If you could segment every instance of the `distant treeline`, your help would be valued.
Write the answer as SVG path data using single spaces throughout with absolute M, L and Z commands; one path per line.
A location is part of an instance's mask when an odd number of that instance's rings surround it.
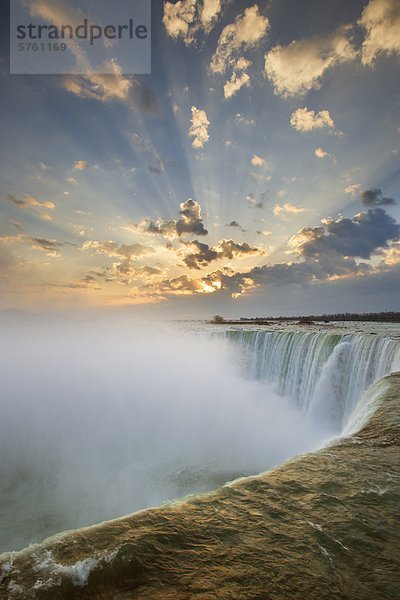
M 374 322 L 400 322 L 400 312 L 396 312 L 392 312 L 360 313 L 342 313 L 318 315 L 296 316 L 263 317 L 249 318 L 241 317 L 240 321 L 258 322 L 261 321 L 300 321 L 304 322 L 317 321 L 322 321 L 326 322 L 335 321 L 351 321 Z
M 224 319 L 221 315 L 216 315 L 211 322 L 215 324 L 250 323 L 265 324 L 278 321 L 294 321 L 305 324 L 315 322 L 351 321 L 372 322 L 379 322 L 396 323 L 400 322 L 400 312 L 388 312 L 362 313 L 343 313 L 316 315 L 298 316 L 263 317 L 242 317 L 238 320 L 232 319 Z

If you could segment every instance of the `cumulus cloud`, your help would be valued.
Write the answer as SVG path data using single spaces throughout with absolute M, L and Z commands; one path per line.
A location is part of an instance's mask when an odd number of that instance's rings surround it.
M 86 169 L 89 168 L 89 164 L 87 161 L 83 160 L 79 160 L 74 162 L 73 167 L 74 170 L 81 170 L 81 171 Z
M 179 235 L 186 233 L 201 235 L 207 235 L 207 231 L 204 227 L 201 215 L 201 207 L 199 203 L 189 198 L 188 200 L 180 204 L 180 211 L 181 219 L 178 220 L 176 224 L 176 230 Z
M 146 291 L 151 294 L 157 297 L 176 296 L 200 294 L 209 294 L 221 290 L 222 286 L 221 281 L 221 273 L 217 271 L 200 278 L 194 278 L 187 275 L 183 275 L 170 279 L 166 279 L 151 285 L 147 286 Z
M 219 18 L 221 11 L 221 0 L 204 0 L 201 2 L 198 0 L 180 0 L 174 3 L 168 1 L 164 3 L 164 7 L 163 22 L 167 35 L 175 39 L 181 38 L 187 46 L 196 42 L 199 33 L 209 33 Z
M 359 23 L 365 30 L 365 38 L 362 47 L 362 62 L 367 65 L 372 65 L 379 54 L 396 54 L 400 55 L 400 5 L 398 0 L 371 0 L 363 11 Z
M 298 131 L 307 132 L 317 129 L 327 128 L 331 129 L 335 129 L 335 124 L 328 110 L 324 110 L 318 111 L 310 110 L 306 107 L 302 108 L 299 108 L 294 111 L 291 116 L 290 121 L 291 126 Z
M 357 214 L 353 219 L 342 217 L 336 220 L 328 219 L 321 226 L 310 228 L 304 228 L 297 234 L 291 238 L 290 247 L 297 253 L 308 258 L 319 258 L 323 256 L 328 256 L 333 252 L 344 257 L 357 257 L 367 259 L 379 248 L 387 248 L 389 241 L 398 239 L 400 234 L 400 225 L 380 207 Z
M 247 72 L 247 70 L 251 64 L 251 61 L 246 60 L 245 58 L 241 57 L 234 65 L 232 74 L 230 79 L 224 85 L 224 97 L 228 99 L 235 95 L 243 86 L 248 87 L 250 86 L 250 77 Z
M 400 227 L 383 209 L 377 208 L 366 213 L 361 213 L 350 219 L 341 217 L 335 221 L 331 219 L 324 220 L 320 226 L 304 228 L 291 238 L 289 247 L 296 256 L 296 260 L 292 262 L 258 266 L 243 272 L 238 272 L 228 267 L 199 278 L 184 275 L 151 283 L 146 286 L 146 292 L 158 300 L 171 296 L 206 294 L 215 293 L 220 291 L 229 292 L 234 299 L 260 286 L 272 287 L 287 286 L 302 287 L 325 281 L 333 281 L 343 279 L 358 280 L 388 270 L 399 263 L 399 246 L 396 242 L 400 234 Z M 222 255 L 234 256 L 239 247 L 246 253 L 250 251 L 256 253 L 257 249 L 247 248 L 230 240 L 223 240 L 217 246 L 211 247 L 196 240 L 192 246 L 196 250 L 185 257 L 187 266 L 197 270 L 208 265 Z M 357 259 L 368 259 L 373 255 L 381 256 L 382 260 L 377 267 Z
M 317 227 L 304 228 L 289 240 L 289 247 L 298 257 L 297 262 L 281 263 L 256 267 L 244 273 L 221 274 L 222 289 L 228 290 L 234 298 L 258 286 L 305 286 L 320 281 L 362 277 L 380 271 L 371 265 L 364 262 L 356 262 L 356 258 L 369 259 L 372 254 L 383 256 L 382 265 L 387 268 L 398 263 L 399 254 L 397 241 L 400 235 L 400 227 L 393 218 L 386 214 L 382 208 L 377 209 L 356 215 L 353 219 L 341 218 L 336 221 L 329 219 Z M 252 281 L 246 286 L 246 281 Z
M 299 262 L 301 263 L 277 263 L 273 265 L 264 265 L 253 269 L 245 273 L 237 273 L 231 277 L 225 276 L 223 283 L 226 288 L 230 291 L 233 298 L 236 298 L 252 288 L 242 285 L 249 280 L 254 283 L 251 287 L 264 286 L 288 286 L 299 285 L 303 286 L 311 283 L 317 279 L 326 277 L 326 275 L 317 263 Z
M 197 0 L 181 0 L 175 3 L 169 2 L 165 2 L 164 7 L 163 24 L 168 35 L 176 39 L 180 37 L 184 38 L 186 45 L 195 40 L 191 32 L 189 33 L 191 26 L 196 22 L 196 8 Z
M 185 264 L 190 268 L 199 269 L 204 266 L 206 266 L 211 262 L 223 258 L 231 260 L 237 255 L 254 254 L 262 255 L 266 252 L 263 249 L 252 247 L 247 243 L 237 243 L 230 239 L 228 240 L 221 240 L 216 246 L 212 247 L 206 244 L 201 243 L 196 240 L 191 243 L 190 246 L 195 248 L 195 252 L 188 254 L 184 259 Z
M 201 21 L 206 31 L 209 31 L 212 26 L 216 22 L 221 11 L 221 4 L 222 4 L 221 0 L 204 0 L 203 5 L 200 16 Z
M 329 159 L 333 162 L 332 163 L 336 165 L 337 161 L 335 156 L 329 153 L 319 146 L 315 151 L 314 153 L 317 158 L 322 159 Z
M 231 292 L 231 296 L 234 300 L 247 292 L 252 289 L 259 286 L 260 284 L 250 277 L 248 277 L 242 276 L 237 282 L 237 287 L 238 291 Z
M 168 220 L 162 219 L 153 220 L 145 219 L 140 223 L 130 225 L 130 229 L 141 233 L 154 234 L 158 234 L 164 237 L 173 239 L 185 234 L 190 235 L 203 236 L 208 234 L 208 231 L 205 229 L 201 213 L 201 207 L 199 203 L 191 198 L 180 204 L 180 220 L 172 219 Z
M 173 219 L 169 220 L 165 220 L 161 218 L 156 220 L 145 219 L 139 223 L 132 223 L 129 225 L 129 229 L 138 232 L 146 234 L 154 234 L 160 235 L 166 238 L 176 238 L 178 234 L 176 229 L 177 221 Z
M 321 159 L 325 158 L 329 156 L 329 153 L 324 150 L 320 147 L 318 147 L 315 151 L 315 155 L 317 158 L 321 158 Z
M 142 274 L 143 280 L 148 282 L 139 289 L 157 302 L 170 296 L 195 295 L 222 292 L 230 293 L 233 298 L 237 298 L 260 286 L 293 286 L 302 287 L 325 281 L 333 281 L 341 279 L 359 279 L 390 269 L 398 263 L 399 252 L 397 243 L 400 233 L 400 227 L 383 209 L 377 208 L 366 213 L 361 213 L 350 219 L 341 217 L 335 221 L 331 219 L 324 220 L 320 226 L 304 228 L 291 238 L 289 248 L 296 256 L 295 261 L 255 267 L 243 272 L 237 272 L 231 267 L 226 266 L 222 269 L 200 277 L 181 275 L 159 280 L 161 273 L 147 273 Z M 183 258 L 187 267 L 198 271 L 219 258 L 230 259 L 239 255 L 262 254 L 263 250 L 229 240 L 223 240 L 213 247 L 196 240 L 185 246 L 193 250 Z M 114 277 L 119 277 L 119 281 L 128 283 L 140 276 L 134 266 L 122 262 L 113 266 Z M 383 260 L 377 266 L 355 259 L 369 259 L 372 255 L 381 256 Z M 110 277 L 111 270 L 107 270 L 105 276 Z
M 209 139 L 208 128 L 209 124 L 210 124 L 205 111 L 192 106 L 191 111 L 192 112 L 191 125 L 189 129 L 188 136 L 194 138 L 192 143 L 192 147 L 196 149 L 204 148 L 205 143 L 207 143 Z
M 261 255 L 265 254 L 264 249 L 255 247 L 251 247 L 247 242 L 239 243 L 235 242 L 230 239 L 228 240 L 223 240 L 218 243 L 217 249 L 224 259 L 225 258 L 232 259 L 235 255 L 242 254 L 257 254 Z
M 267 32 L 269 26 L 269 22 L 267 18 L 259 14 L 259 9 L 257 5 L 254 5 L 245 9 L 243 14 L 236 17 L 235 22 L 226 26 L 223 30 L 219 38 L 216 50 L 212 58 L 210 67 L 212 72 L 223 74 L 229 66 L 231 66 L 238 52 L 255 47 L 260 42 Z
M 375 188 L 377 189 L 372 189 L 363 191 L 360 196 L 362 203 L 366 206 L 370 206 L 391 205 L 395 204 L 395 199 L 387 197 L 383 197 L 381 189 Z
M 276 204 L 273 209 L 273 212 L 274 216 L 285 218 L 288 214 L 298 214 L 303 212 L 307 209 L 300 207 L 296 207 L 295 205 L 288 203 L 286 203 L 283 205 Z
M 251 164 L 254 166 L 261 167 L 266 167 L 267 165 L 267 161 L 262 157 L 258 155 L 254 154 L 253 155 L 251 160 Z
M 205 243 L 201 243 L 196 240 L 191 243 L 191 246 L 195 248 L 195 252 L 188 254 L 184 259 L 185 264 L 190 268 L 199 269 L 203 266 L 207 265 L 218 258 L 218 252 Z
M 351 41 L 351 27 L 344 26 L 332 35 L 296 41 L 292 41 L 288 46 L 277 45 L 265 55 L 265 73 L 272 83 L 276 94 L 284 97 L 305 95 L 310 89 L 319 89 L 322 77 L 328 69 L 342 63 L 355 60 L 357 53 Z
M 353 197 L 358 193 L 362 186 L 360 185 L 362 184 L 349 184 L 345 189 L 345 193 L 347 194 L 351 194 Z
M 231 78 L 225 83 L 224 90 L 225 98 L 231 98 L 241 87 L 250 85 L 250 77 L 246 71 L 252 63 L 241 55 L 242 53 L 256 47 L 264 38 L 269 28 L 269 22 L 267 18 L 260 14 L 258 6 L 256 4 L 251 7 L 246 8 L 243 13 L 237 16 L 234 23 L 227 25 L 223 30 L 219 38 L 216 50 L 211 60 L 210 69 L 212 73 L 222 75 L 229 71 L 231 72 Z
M 389 266 L 400 265 L 400 242 L 394 242 L 386 250 L 382 250 L 380 254 L 382 257 L 382 263 Z

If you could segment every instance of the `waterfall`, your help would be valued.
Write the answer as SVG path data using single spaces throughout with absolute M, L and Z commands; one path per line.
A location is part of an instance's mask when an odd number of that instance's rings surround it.
M 369 334 L 343 334 L 324 332 L 245 330 L 232 329 L 225 332 L 227 340 L 239 350 L 241 368 L 248 377 L 260 379 L 272 383 L 280 395 L 288 397 L 303 411 L 339 432 L 343 430 L 363 392 L 374 382 L 386 375 L 400 369 L 400 339 Z

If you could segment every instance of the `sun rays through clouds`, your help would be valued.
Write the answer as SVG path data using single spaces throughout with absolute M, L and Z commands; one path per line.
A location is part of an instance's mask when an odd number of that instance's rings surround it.
M 352 310 L 360 280 L 364 281 L 377 307 L 384 294 L 382 276 L 398 277 L 400 130 L 398 100 L 400 48 L 400 7 L 396 0 L 356 0 L 351 6 L 336 0 L 337 10 L 325 15 L 323 8 L 289 0 L 268 3 L 212 0 L 153 1 L 153 64 L 151 76 L 127 76 L 115 60 L 108 74 L 21 78 L 4 75 L 2 135 L 8 150 L 1 173 L 0 265 L 3 308 L 18 308 L 148 305 L 175 315 L 184 306 L 195 314 L 234 313 L 243 307 L 259 313 L 278 313 L 280 298 L 293 298 L 292 312 L 296 312 L 296 294 L 305 290 L 321 299 L 325 285 L 341 281 L 343 302 Z M 57 24 L 68 9 L 67 2 L 29 1 L 31 12 Z

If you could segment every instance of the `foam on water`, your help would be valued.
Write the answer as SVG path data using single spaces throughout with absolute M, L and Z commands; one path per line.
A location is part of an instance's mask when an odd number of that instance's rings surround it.
M 373 381 L 400 367 L 400 340 L 377 335 L 304 331 L 227 330 L 211 336 L 185 333 L 168 329 L 119 326 L 108 327 L 95 325 L 45 328 L 4 332 L 0 352 L 0 373 L 3 391 L 0 420 L 1 530 L 1 550 L 17 549 L 62 530 L 78 527 L 117 517 L 185 495 L 206 491 L 238 477 L 259 473 L 296 455 L 316 449 L 342 433 L 349 422 L 361 422 L 361 416 L 351 417 L 355 409 L 363 416 L 370 403 L 357 403 L 363 393 Z
M 1 550 L 20 548 L 56 532 L 120 516 L 182 496 L 215 488 L 236 477 L 256 473 L 278 464 L 293 455 L 319 447 L 329 435 L 285 398 L 276 393 L 268 383 L 243 378 L 231 361 L 224 341 L 169 330 L 141 329 L 137 327 L 94 326 L 23 330 L 2 338 L 0 365 L 3 399 L 0 409 L 0 474 Z
M 200 592 L 206 599 L 220 593 L 225 597 L 258 597 L 260 591 L 269 595 L 313 598 L 344 597 L 394 597 L 399 588 L 399 541 L 392 528 L 399 518 L 399 375 L 379 379 L 399 367 L 400 340 L 386 336 L 305 331 L 233 331 L 202 338 L 134 334 L 103 337 L 101 346 L 95 344 L 94 332 L 63 334 L 58 343 L 46 336 L 17 342 L 2 363 L 6 389 L 1 444 L 16 453 L 1 454 L 3 474 L 17 476 L 16 488 L 7 488 L 17 517 L 25 525 L 34 526 L 25 513 L 32 508 L 32 486 L 38 478 L 42 495 L 33 517 L 46 518 L 49 509 L 57 506 L 63 519 L 84 520 L 104 503 L 122 509 L 125 501 L 131 502 L 138 485 L 145 497 L 152 499 L 184 489 L 176 483 L 184 480 L 188 491 L 202 479 L 206 489 L 227 481 L 229 468 L 237 467 L 236 475 L 260 471 L 289 457 L 332 441 L 328 448 L 301 456 L 274 469 L 252 477 L 242 477 L 207 495 L 192 497 L 92 527 L 55 536 L 19 552 L 1 555 L 0 592 L 12 599 L 127 598 L 162 600 L 169 597 L 181 600 Z M 22 382 L 14 378 L 13 363 L 22 357 L 32 360 Z M 51 345 L 51 353 L 34 354 L 39 342 L 42 350 Z

